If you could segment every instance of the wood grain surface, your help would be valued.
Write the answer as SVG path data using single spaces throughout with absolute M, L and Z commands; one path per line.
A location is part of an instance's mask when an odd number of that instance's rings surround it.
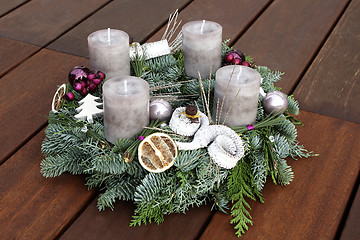
M 360 33 L 360 0 L 350 2 L 351 3 L 331 35 L 296 89 L 294 94 L 303 109 L 314 112 L 355 122 L 360 123 Z
M 199 20 L 208 20 L 218 22 L 223 28 L 223 39 L 229 39 L 231 40 L 229 44 L 232 44 L 238 37 L 256 18 L 271 1 L 269 0 L 260 0 L 256 1 L 248 0 L 228 0 L 225 5 L 223 0 L 197 0 L 192 2 L 183 10 L 179 13 L 178 22 L 182 21 L 177 32 L 179 32 L 184 24 L 190 21 Z M 162 36 L 167 26 L 165 26 L 161 29 L 149 39 L 149 42 L 154 41 L 158 41 Z
M 4 16 L 0 20 L 0 36 L 6 37 L 23 42 L 40 46 L 44 46 L 68 30 L 109 1 L 107 0 L 79 0 L 75 1 L 71 0 L 61 0 L 61 6 L 59 6 L 60 2 L 56 1 L 40 0 L 33 0 L 28 2 L 28 3 Z
M 312 157 L 308 159 L 288 160 L 289 165 L 291 165 L 295 174 L 294 181 L 287 187 L 276 186 L 269 179 L 262 193 L 265 199 L 264 205 L 258 202 L 248 201 L 252 207 L 251 214 L 253 218 L 254 224 L 240 239 L 333 239 L 335 235 L 360 168 L 360 141 L 358 137 L 360 133 L 360 125 L 338 119 L 307 112 L 302 110 L 298 118 L 306 125 L 298 130 L 298 140 L 308 149 L 320 154 L 318 157 Z M 216 213 L 200 239 L 236 239 L 233 228 L 229 223 L 231 217 L 222 213 Z
M 359 229 L 360 223 L 360 188 L 358 187 L 356 195 L 352 205 L 347 219 L 343 230 L 341 234 L 341 240 L 358 240 L 360 235 L 360 227 Z
M 235 48 L 243 51 L 254 58 L 256 61 L 257 65 L 264 65 L 273 70 L 277 70 L 285 73 L 280 85 L 285 93 L 291 92 L 309 63 L 316 53 L 329 32 L 335 23 L 348 1 L 340 0 L 320 0 L 316 1 L 310 0 L 288 0 L 284 1 L 274 1 L 264 12 L 244 35 L 235 43 Z
M 6 13 L 14 9 L 20 5 L 30 0 L 10 0 L 12 1 L 6 0 L 0 0 L 0 16 L 1 16 Z
M 48 116 L 48 114 L 51 109 L 51 104 L 53 96 L 56 92 L 57 86 L 68 82 L 67 77 L 71 68 L 78 65 L 84 65 L 88 67 L 89 63 L 87 59 L 82 58 L 45 49 L 43 49 L 20 65 L 14 70 L 7 74 L 1 79 L 2 87 L 0 90 L 0 125 L 0 143 L 0 163 L 5 160 L 8 156 L 25 142 L 35 133 L 41 129 L 46 124 L 47 120 L 44 116 Z
M 172 214 L 165 217 L 165 222 L 159 225 L 154 224 L 138 227 L 129 227 L 134 208 L 131 202 L 116 201 L 114 210 L 98 211 L 96 207 L 97 192 L 87 190 L 83 176 L 65 174 L 56 178 L 43 178 L 40 172 L 40 163 L 43 157 L 40 150 L 46 124 L 52 98 L 59 84 L 66 83 L 69 70 L 76 65 L 89 66 L 87 36 L 94 31 L 110 27 L 126 31 L 136 42 L 158 41 L 163 34 L 170 13 L 180 9 L 179 20 L 187 21 L 204 19 L 219 22 L 223 27 L 223 39 L 230 39 L 235 48 L 243 51 L 254 58 L 257 64 L 284 72 L 283 80 L 277 84 L 286 93 L 293 93 L 303 109 L 298 117 L 306 126 L 299 128 L 299 142 L 321 156 L 296 161 L 289 159 L 295 175 L 294 181 L 287 187 L 276 186 L 269 180 L 264 189 L 265 204 L 249 200 L 254 224 L 241 239 L 333 239 L 340 236 L 342 240 L 359 239 L 360 197 L 358 186 L 360 163 L 360 120 L 359 93 L 360 0 L 257 0 L 172 0 L 82 0 L 76 1 L 18 0 L 10 1 L 0 0 L 0 76 L 2 85 L 0 92 L 0 239 L 221 239 L 238 239 L 230 222 L 231 216 L 218 212 L 211 212 L 209 206 L 191 209 L 185 214 Z M 353 202 L 354 191 L 357 187 L 357 193 Z
M 9 71 L 17 65 L 19 64 L 37 51 L 41 49 L 40 48 L 36 46 L 23 43 L 16 41 L 11 40 L 6 38 L 0 37 L 0 77 L 4 75 L 5 73 Z
M 175 0 L 171 1 L 165 0 L 154 0 L 150 1 L 136 0 L 120 0 L 112 2 L 100 10 L 67 33 L 48 46 L 47 48 L 84 57 L 88 57 L 88 50 L 87 39 L 88 35 L 97 30 L 110 28 L 122 30 L 126 32 L 137 42 L 141 42 L 151 35 L 159 28 L 167 22 L 169 15 L 177 9 L 185 6 L 191 0 Z
M 131 202 L 118 201 L 116 202 L 114 212 L 108 209 L 100 213 L 96 207 L 96 201 L 94 201 L 76 221 L 71 226 L 60 239 L 80 239 L 133 239 L 162 240 L 197 239 L 202 229 L 206 225 L 211 214 L 210 207 L 208 206 L 204 206 L 192 209 L 186 214 L 172 214 L 165 217 L 165 221 L 159 225 L 154 223 L 141 226 L 131 227 L 129 226 L 132 214 L 135 207 Z
M 43 130 L 1 166 L 0 171 L 0 239 L 54 239 L 77 214 L 80 209 L 93 197 L 94 191 L 88 191 L 85 185 L 84 176 L 75 176 L 68 174 L 64 174 L 60 177 L 47 179 L 42 176 L 40 172 L 40 161 L 42 157 L 40 150 L 42 142 L 45 136 Z

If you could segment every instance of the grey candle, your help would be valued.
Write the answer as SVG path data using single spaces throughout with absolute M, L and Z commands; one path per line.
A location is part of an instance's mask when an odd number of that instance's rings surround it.
M 128 34 L 120 30 L 112 29 L 105 29 L 94 32 L 88 36 L 88 41 L 90 64 L 92 69 L 96 71 L 101 71 L 105 73 L 107 79 L 117 76 L 130 76 L 130 68 L 129 45 L 129 38 Z
M 182 29 L 182 46 L 184 58 L 184 66 L 186 75 L 195 78 L 199 78 L 198 72 L 200 72 L 202 78 L 208 78 L 210 74 L 210 69 L 214 74 L 221 65 L 222 35 L 222 26 L 217 23 L 210 21 L 204 21 L 193 21 L 185 24 Z
M 225 125 L 236 126 L 240 126 L 254 124 L 256 119 L 257 114 L 259 91 L 261 80 L 260 74 L 255 70 L 251 68 L 243 66 L 234 66 L 232 65 L 223 67 L 217 70 L 216 75 L 214 99 L 214 104 L 213 119 L 218 118 L 221 124 L 225 121 Z
M 124 77 L 116 77 L 108 80 L 104 83 L 103 88 L 104 116 L 104 120 L 105 136 L 107 140 L 113 143 L 120 138 L 132 138 L 137 133 L 141 131 L 149 122 L 149 84 L 144 80 L 137 77 L 128 76 Z

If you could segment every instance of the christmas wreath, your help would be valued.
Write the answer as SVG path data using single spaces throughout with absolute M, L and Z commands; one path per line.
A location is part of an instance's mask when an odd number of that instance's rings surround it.
M 244 233 L 252 223 L 248 201 L 255 200 L 264 201 L 261 192 L 268 177 L 276 184 L 287 185 L 291 182 L 294 176 L 286 158 L 308 157 L 312 154 L 296 141 L 297 131 L 296 126 L 302 123 L 293 117 L 299 113 L 299 106 L 292 96 L 287 96 L 279 92 L 280 88 L 274 87 L 274 83 L 280 81 L 283 73 L 261 66 L 256 66 L 250 57 L 227 46 L 225 41 L 222 48 L 223 64 L 241 64 L 256 69 L 262 77 L 261 87 L 266 95 L 259 98 L 255 124 L 241 127 L 230 127 L 242 141 L 242 158 L 228 167 L 216 162 L 210 154 L 210 149 L 202 148 L 178 151 L 174 142 L 191 142 L 196 137 L 179 135 L 167 124 L 169 117 L 179 110 L 181 115 L 193 122 L 199 118 L 206 117 L 204 113 L 210 113 L 214 88 L 215 77 L 211 76 L 207 79 L 191 79 L 184 74 L 182 50 L 178 50 L 174 54 L 162 56 L 146 60 L 138 56 L 132 60 L 132 75 L 141 77 L 150 84 L 151 106 L 163 108 L 171 113 L 158 115 L 150 109 L 150 113 L 155 116 L 149 125 L 131 139 L 118 139 L 114 144 L 107 141 L 104 135 L 104 120 L 101 114 L 102 87 L 105 76 L 102 72 L 95 73 L 84 67 L 76 67 L 70 71 L 70 83 L 61 86 L 54 98 L 54 109 L 49 113 L 48 126 L 45 131 L 46 135 L 42 145 L 42 151 L 45 157 L 41 163 L 41 172 L 44 177 L 56 177 L 65 172 L 86 175 L 86 184 L 89 189 L 98 188 L 101 192 L 97 201 L 98 210 L 103 210 L 107 207 L 113 209 L 113 203 L 117 200 L 131 201 L 137 206 L 129 226 L 145 224 L 153 221 L 159 224 L 164 221 L 164 215 L 174 213 L 184 213 L 191 207 L 212 203 L 213 209 L 231 213 L 234 227 L 238 236 Z M 170 160 L 166 171 L 151 171 L 151 166 L 139 155 L 146 155 L 146 144 L 161 138 L 167 144 L 171 154 L 165 152 Z M 280 111 L 274 109 L 270 102 L 265 101 L 271 96 L 286 100 Z M 90 107 L 90 114 L 84 111 Z

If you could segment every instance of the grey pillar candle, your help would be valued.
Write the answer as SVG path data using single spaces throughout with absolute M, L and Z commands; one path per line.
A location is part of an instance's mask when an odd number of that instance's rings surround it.
M 210 21 L 204 21 L 193 21 L 185 24 L 182 29 L 182 46 L 184 58 L 184 66 L 186 75 L 195 78 L 199 78 L 198 72 L 200 72 L 202 78 L 208 78 L 210 74 L 210 68 L 213 74 L 221 65 L 222 37 L 222 26 L 217 23 Z
M 144 80 L 137 77 L 127 76 L 125 77 L 118 77 L 112 78 L 106 81 L 103 86 L 104 117 L 105 136 L 108 141 L 113 143 L 120 138 L 132 138 L 134 135 L 142 130 L 144 126 L 148 125 L 149 121 L 149 84 Z
M 120 30 L 112 29 L 104 29 L 91 33 L 88 37 L 88 43 L 90 63 L 92 69 L 96 71 L 101 71 L 105 73 L 107 79 L 117 76 L 130 76 L 130 67 L 129 44 L 129 36 L 127 33 Z
M 213 119 L 218 118 L 221 125 L 225 121 L 225 125 L 236 126 L 242 126 L 252 124 L 255 122 L 257 114 L 259 92 L 261 80 L 260 74 L 254 69 L 248 67 L 236 65 L 237 66 L 232 65 L 223 67 L 217 70 L 216 75 L 214 98 L 214 104 Z

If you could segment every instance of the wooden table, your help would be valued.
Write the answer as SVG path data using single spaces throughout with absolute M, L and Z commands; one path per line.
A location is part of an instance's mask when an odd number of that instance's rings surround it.
M 47 121 L 44 117 L 49 113 L 51 100 L 57 85 L 66 82 L 68 70 L 77 65 L 90 65 L 87 56 L 87 37 L 92 31 L 109 27 L 124 30 L 138 42 L 159 40 L 164 30 L 169 14 L 178 8 L 180 12 L 179 18 L 185 23 L 191 20 L 206 19 L 215 21 L 223 25 L 223 39 L 230 39 L 232 45 L 252 56 L 257 63 L 286 73 L 279 85 L 286 94 L 294 94 L 301 107 L 299 118 L 305 126 L 299 129 L 298 140 L 308 148 L 321 156 L 290 162 L 295 173 L 295 180 L 286 188 L 268 183 L 264 190 L 265 203 L 251 202 L 254 224 L 242 239 L 360 239 L 360 205 L 359 181 L 360 151 L 360 0 L 256 0 L 171 0 L 112 0 L 65 0 L 59 1 L 37 0 L 0 0 L 0 133 L 0 239 L 236 239 L 233 226 L 229 224 L 230 216 L 219 212 L 210 212 L 210 205 L 192 209 L 185 215 L 170 214 L 161 225 L 152 224 L 140 227 L 128 227 L 134 206 L 127 202 L 116 202 L 115 211 L 107 210 L 99 213 L 96 207 L 97 191 L 88 191 L 84 184 L 84 176 L 63 175 L 53 179 L 45 179 L 40 175 L 41 146 Z

